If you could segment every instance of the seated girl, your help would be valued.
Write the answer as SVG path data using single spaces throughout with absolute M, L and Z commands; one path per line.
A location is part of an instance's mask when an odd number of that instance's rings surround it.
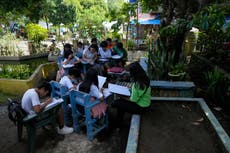
M 81 80 L 80 72 L 77 68 L 73 67 L 69 69 L 68 75 L 62 77 L 60 81 L 58 82 L 61 84 L 67 87 L 68 90 L 75 89 L 76 89 L 77 84 L 82 81 Z
M 68 51 L 64 52 L 64 60 L 62 63 L 63 67 L 67 66 L 65 65 L 72 65 L 72 67 L 77 64 L 80 63 L 80 59 L 78 57 L 74 56 L 72 51 L 70 50 L 66 50 Z
M 90 100 L 93 101 L 96 99 L 98 99 L 102 102 L 101 103 L 93 107 L 92 112 L 93 117 L 95 118 L 99 118 L 103 115 L 105 114 L 107 106 L 105 102 L 104 97 L 102 93 L 103 93 L 98 87 L 98 75 L 97 71 L 93 68 L 90 68 L 87 72 L 85 78 L 83 82 L 79 83 L 78 87 L 77 85 L 77 90 L 90 94 L 91 98 Z M 83 111 L 82 109 L 81 111 Z
M 116 122 L 116 126 L 120 127 L 121 124 L 125 113 L 136 114 L 142 114 L 146 112 L 149 108 L 151 104 L 151 92 L 150 81 L 147 75 L 143 69 L 138 62 L 133 62 L 135 63 L 131 63 L 128 67 L 129 73 L 130 71 L 130 76 L 133 81 L 131 89 L 131 95 L 130 97 L 124 96 L 119 96 L 120 98 L 114 101 L 116 102 L 112 103 L 112 107 L 116 108 L 117 110 Z

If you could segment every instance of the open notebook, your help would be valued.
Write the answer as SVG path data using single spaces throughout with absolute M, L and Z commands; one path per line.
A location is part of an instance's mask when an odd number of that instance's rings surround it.
M 109 91 L 113 93 L 120 94 L 120 95 L 129 96 L 131 95 L 130 91 L 128 87 L 115 84 L 109 83 L 108 88 Z
M 53 98 L 51 103 L 50 103 L 44 108 L 47 109 L 55 105 L 63 102 L 63 99 L 61 98 L 55 99 L 57 98 Z
M 102 76 L 99 76 L 98 74 L 98 83 L 99 89 L 101 89 L 106 81 L 107 78 Z
M 98 74 L 98 83 L 99 89 L 101 89 L 106 81 L 107 78 L 102 76 L 99 76 Z M 111 93 L 107 88 L 103 90 L 103 94 L 105 98 L 106 98 L 111 95 Z

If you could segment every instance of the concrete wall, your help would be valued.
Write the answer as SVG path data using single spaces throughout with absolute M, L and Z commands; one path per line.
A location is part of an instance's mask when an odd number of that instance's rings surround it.
M 34 87 L 43 79 L 50 80 L 55 79 L 56 73 L 58 68 L 56 62 L 52 62 L 52 63 L 43 64 L 39 66 L 31 76 L 29 79 L 25 80 L 10 79 L 6 79 L 4 78 L 0 79 L 0 92 L 3 93 L 14 95 L 21 95 L 28 89 Z

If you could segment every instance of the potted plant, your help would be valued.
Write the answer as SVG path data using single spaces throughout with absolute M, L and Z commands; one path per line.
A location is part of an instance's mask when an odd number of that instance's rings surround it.
M 178 63 L 173 66 L 172 67 L 170 72 L 168 72 L 169 79 L 170 79 L 174 81 L 184 80 L 186 73 L 184 69 L 184 62 L 180 62 Z

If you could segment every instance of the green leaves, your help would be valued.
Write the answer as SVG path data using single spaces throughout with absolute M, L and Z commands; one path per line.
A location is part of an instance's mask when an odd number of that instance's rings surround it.
M 43 28 L 40 25 L 31 23 L 26 25 L 27 34 L 29 39 L 35 41 L 33 42 L 39 43 L 43 40 L 47 39 L 48 37 L 48 33 L 47 29 Z
M 18 65 L 4 65 L 1 67 L 0 68 L 0 78 L 4 78 L 19 79 L 28 79 L 32 73 L 33 72 L 29 69 L 29 65 L 20 64 Z
M 224 73 L 219 70 L 215 67 L 213 70 L 208 72 L 204 74 L 207 85 L 208 85 L 207 88 L 206 92 L 209 97 L 215 102 L 219 104 L 221 106 L 224 102 L 225 104 L 226 92 L 230 84 L 229 80 L 225 77 Z

